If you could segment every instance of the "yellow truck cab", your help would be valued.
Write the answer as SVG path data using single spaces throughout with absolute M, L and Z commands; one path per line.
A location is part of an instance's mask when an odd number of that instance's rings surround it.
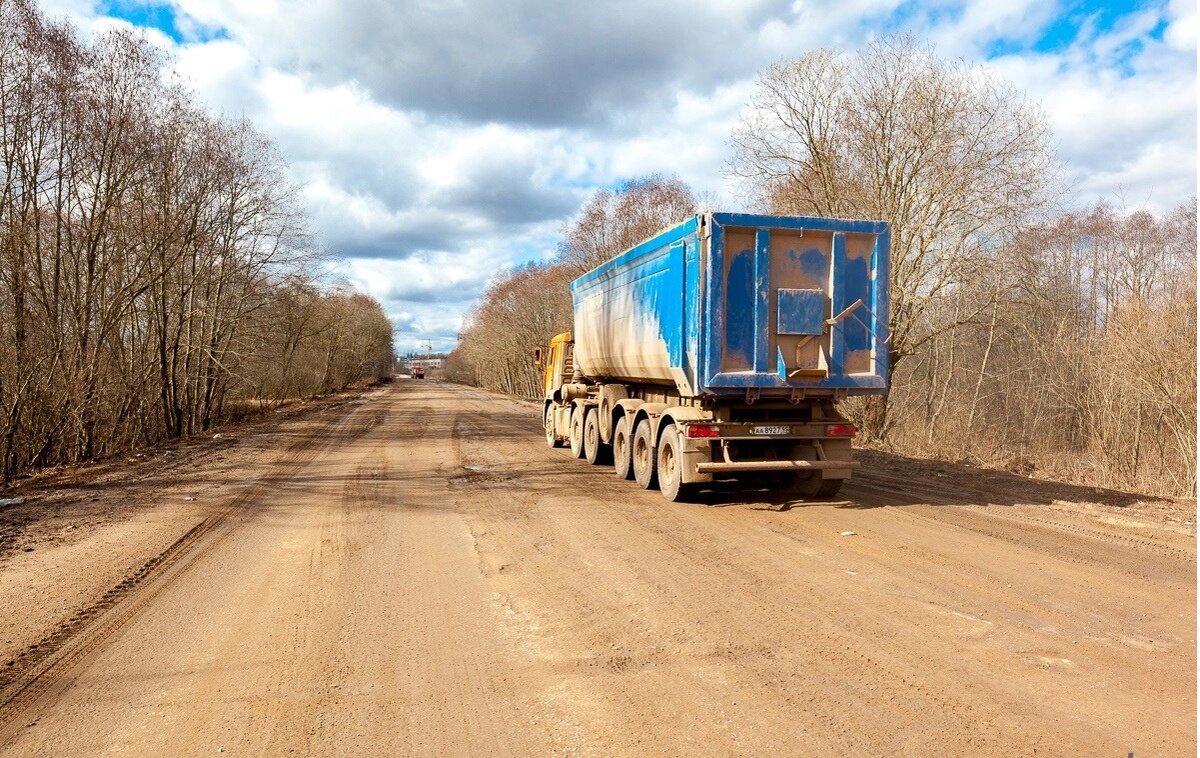
M 553 414 L 556 407 L 564 405 L 561 395 L 562 388 L 571 381 L 573 372 L 573 345 L 571 332 L 567 331 L 554 336 L 550 341 L 546 355 L 538 357 L 544 367 L 544 384 L 543 388 L 544 404 L 543 420 L 548 444 L 552 447 L 561 447 L 568 437 L 556 434 L 556 427 L 566 430 L 569 426 L 569 409 L 565 409 L 564 417 L 557 426 Z

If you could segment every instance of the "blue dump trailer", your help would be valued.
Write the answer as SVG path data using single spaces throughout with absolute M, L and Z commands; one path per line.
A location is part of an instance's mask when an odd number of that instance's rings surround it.
M 855 430 L 837 411 L 834 401 L 852 395 L 886 394 L 888 387 L 888 224 L 876 221 L 706 212 L 667 229 L 571 282 L 575 328 L 535 352 L 545 371 L 544 422 L 548 444 L 555 447 L 568 443 L 573 454 L 596 465 L 611 461 L 619 477 L 635 479 L 644 488 L 658 487 L 669 500 L 678 500 L 720 478 L 786 490 L 801 498 L 832 497 L 857 465 L 850 450 Z

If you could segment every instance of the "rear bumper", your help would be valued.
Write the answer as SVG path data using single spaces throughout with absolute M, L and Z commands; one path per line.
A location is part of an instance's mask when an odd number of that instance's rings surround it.
M 857 461 L 835 460 L 814 461 L 802 460 L 775 461 L 766 460 L 762 461 L 704 462 L 696 464 L 697 473 L 747 472 L 760 471 L 816 470 L 835 469 L 844 470 L 858 468 L 861 464 Z
M 774 422 L 737 422 L 693 421 L 684 423 L 684 435 L 692 439 L 724 440 L 735 441 L 758 441 L 787 440 L 802 441 L 836 439 L 853 439 L 854 434 L 829 434 L 830 427 L 852 427 L 849 422 L 834 420 L 799 422 L 784 421 Z M 688 430 L 692 425 L 714 430 L 716 434 L 704 435 L 694 435 Z M 772 431 L 764 431 L 764 427 Z

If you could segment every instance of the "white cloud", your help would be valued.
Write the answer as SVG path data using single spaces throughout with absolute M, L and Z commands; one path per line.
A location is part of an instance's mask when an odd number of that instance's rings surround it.
M 1137 13 L 1110 31 L 1082 38 L 1060 55 L 1008 55 L 989 64 L 1040 102 L 1049 115 L 1062 159 L 1075 189 L 1072 200 L 1081 207 L 1103 199 L 1165 212 L 1194 194 L 1196 179 L 1196 77 L 1194 53 L 1181 52 L 1169 41 L 1158 41 L 1148 33 L 1164 19 L 1151 13 Z
M 759 1 L 678 0 L 641 6 L 632 14 L 602 3 L 544 3 L 492 0 L 453 4 L 334 0 L 172 0 L 187 42 L 154 37 L 174 52 L 178 70 L 215 109 L 251 119 L 276 140 L 291 164 L 320 235 L 331 250 L 346 255 L 341 272 L 382 301 L 397 325 L 400 346 L 413 347 L 427 338 L 444 348 L 454 339 L 467 305 L 499 268 L 551 255 L 560 226 L 595 188 L 653 172 L 674 173 L 734 209 L 738 198 L 722 171 L 729 154 L 729 135 L 763 65 L 821 46 L 850 49 L 898 27 L 934 41 L 943 55 L 982 61 L 1000 41 L 1005 49 L 1032 45 L 1068 4 L 1038 0 L 927 0 Z M 1195 57 L 1197 26 L 1194 0 L 1170 0 L 1170 4 L 1140 10 L 1099 31 L 1102 18 L 1084 11 L 1077 39 L 1058 52 L 1011 54 L 986 63 L 1044 104 L 1081 206 L 1123 191 L 1126 202 L 1164 210 L 1191 195 L 1195 186 Z M 111 25 L 87 0 L 47 0 L 46 9 L 69 15 L 90 34 Z
M 43 12 L 52 17 L 65 17 L 82 26 L 96 18 L 93 0 L 42 0 L 39 5 Z
M 1183 51 L 1195 51 L 1197 46 L 1197 37 L 1200 32 L 1197 22 L 1196 0 L 1171 0 L 1168 6 L 1167 14 L 1169 21 L 1164 37 L 1167 42 L 1172 48 Z
M 968 0 L 948 21 L 926 18 L 924 33 L 944 56 L 974 58 L 992 42 L 998 40 L 1030 42 L 1036 39 L 1038 33 L 1060 10 L 1058 2 L 1042 0 Z

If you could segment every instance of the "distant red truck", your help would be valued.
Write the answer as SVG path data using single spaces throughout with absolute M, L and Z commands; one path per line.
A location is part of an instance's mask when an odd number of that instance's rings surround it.
M 412 374 L 413 378 L 420 379 L 425 379 L 425 369 L 422 367 L 413 367 Z

